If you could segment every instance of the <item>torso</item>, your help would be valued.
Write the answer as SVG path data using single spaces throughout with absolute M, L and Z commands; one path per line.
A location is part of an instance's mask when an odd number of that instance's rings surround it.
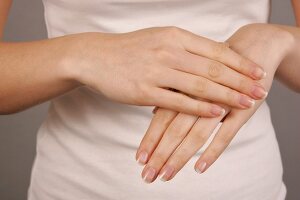
M 140 199 L 149 200 L 172 199 L 181 200 L 206 199 L 217 200 L 221 199 L 242 200 L 283 200 L 285 195 L 285 188 L 282 182 L 282 169 L 280 155 L 267 104 L 263 104 L 246 124 L 242 128 L 222 156 L 205 174 L 198 175 L 192 167 L 202 150 L 198 152 L 174 179 L 167 183 L 157 181 L 150 185 L 144 184 L 140 176 L 141 168 L 135 161 L 135 152 L 147 128 L 152 117 L 152 107 L 142 107 L 126 105 L 110 101 L 101 95 L 97 94 L 86 88 L 80 88 L 52 101 L 47 118 L 38 132 L 36 158 L 32 172 L 31 184 L 29 190 L 29 200 L 48 200 L 53 199 L 74 200 L 125 199 L 134 200 Z M 261 0 L 147 0 L 44 0 L 45 14 L 49 38 L 75 33 L 96 31 L 103 32 L 126 32 L 153 26 L 177 26 L 188 30 L 200 35 L 220 41 L 224 41 L 228 37 L 236 30 L 243 25 L 256 22 L 267 22 L 269 14 L 269 0 Z

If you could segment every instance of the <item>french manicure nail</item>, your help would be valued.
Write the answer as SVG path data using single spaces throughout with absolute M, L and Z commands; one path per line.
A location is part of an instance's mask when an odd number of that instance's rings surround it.
M 148 153 L 144 151 L 141 151 L 139 154 L 137 161 L 140 165 L 145 165 L 147 161 L 148 157 Z
M 260 67 L 256 67 L 254 71 L 253 70 L 253 75 L 257 78 L 261 79 L 266 77 L 266 72 L 262 69 Z
M 151 183 L 153 180 L 156 174 L 156 170 L 154 168 L 150 167 L 146 170 L 144 177 L 143 176 L 143 180 L 147 183 Z
M 160 180 L 164 181 L 164 182 L 168 180 L 172 177 L 173 173 L 175 170 L 173 167 L 169 166 L 165 166 L 161 172 L 159 176 Z
M 196 172 L 201 174 L 202 173 L 203 173 L 207 164 L 206 162 L 200 162 L 198 166 L 197 166 L 195 170 L 196 170 Z
M 240 98 L 239 103 L 244 107 L 250 108 L 250 107 L 254 106 L 255 102 L 254 100 L 245 95 L 241 95 Z
M 260 98 L 265 98 L 267 96 L 268 92 L 263 89 L 262 87 L 258 86 L 254 86 L 253 91 L 252 89 L 252 93 L 255 97 Z
M 225 110 L 225 109 L 219 106 L 215 105 L 213 105 L 211 109 L 211 113 L 215 116 L 217 116 L 224 115 L 226 111 Z

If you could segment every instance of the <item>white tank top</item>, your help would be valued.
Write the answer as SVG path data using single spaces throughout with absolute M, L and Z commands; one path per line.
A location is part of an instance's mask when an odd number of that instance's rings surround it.
M 172 181 L 166 183 L 158 180 L 151 184 L 145 184 L 140 177 L 142 167 L 135 162 L 135 153 L 152 117 L 152 107 L 144 107 L 132 106 L 113 102 L 85 88 L 80 88 L 53 100 L 51 104 L 47 118 L 39 130 L 37 140 L 37 153 L 32 171 L 31 182 L 28 192 L 28 200 L 137 200 L 197 200 L 283 200 L 286 192 L 282 179 L 282 165 L 277 143 L 270 117 L 269 108 L 265 102 L 241 129 L 230 145 L 214 165 L 205 173 L 200 175 L 195 172 L 193 166 L 201 151 L 197 153 Z M 206 37 L 220 41 L 224 41 L 240 27 L 246 24 L 258 22 L 267 22 L 269 14 L 269 0 L 264 0 L 43 0 L 45 8 L 45 16 L 49 38 L 75 33 L 88 32 L 126 32 L 154 26 L 177 26 Z

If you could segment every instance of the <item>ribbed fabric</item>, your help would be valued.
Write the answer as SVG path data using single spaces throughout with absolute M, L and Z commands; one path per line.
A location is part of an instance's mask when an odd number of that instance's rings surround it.
M 142 107 L 125 105 L 110 101 L 104 97 L 85 88 L 81 88 L 53 100 L 51 104 L 47 118 L 39 130 L 37 140 L 37 154 L 32 171 L 31 182 L 28 192 L 28 200 L 126 200 L 228 200 L 281 200 L 285 198 L 286 190 L 282 180 L 282 167 L 280 155 L 267 104 L 263 104 L 246 124 L 242 128 L 227 149 L 218 160 L 206 173 L 199 175 L 194 171 L 193 166 L 203 149 L 197 153 L 172 181 L 165 183 L 158 180 L 152 184 L 144 184 L 140 176 L 142 168 L 135 161 L 135 152 L 147 128 L 152 117 L 152 107 Z M 269 0 L 109 0 L 44 0 L 45 15 L 49 38 L 75 33 L 95 31 L 104 32 L 126 32 L 154 26 L 177 26 L 212 39 L 223 41 L 243 25 L 258 22 L 267 22 L 269 14 Z

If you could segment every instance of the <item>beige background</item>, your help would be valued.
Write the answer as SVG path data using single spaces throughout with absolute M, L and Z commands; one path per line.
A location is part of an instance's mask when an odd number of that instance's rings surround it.
M 45 116 L 48 104 L 46 103 L 23 112 L 8 116 L 0 116 L 0 200 L 21 200 L 26 199 L 27 188 L 29 183 L 30 172 L 35 152 L 35 142 L 36 132 L 40 124 Z M 273 123 L 276 130 L 282 155 L 284 167 L 284 179 L 288 189 L 288 200 L 300 200 L 300 194 L 300 119 L 299 115 L 300 111 L 300 95 L 290 91 L 277 82 L 275 82 L 268 98 L 268 101 L 271 108 Z M 46 31 L 43 19 L 43 9 L 41 0 L 15 0 L 11 12 L 5 32 L 5 41 L 19 41 L 32 40 L 46 38 Z M 289 0 L 273 0 L 271 22 L 294 25 L 293 14 Z

